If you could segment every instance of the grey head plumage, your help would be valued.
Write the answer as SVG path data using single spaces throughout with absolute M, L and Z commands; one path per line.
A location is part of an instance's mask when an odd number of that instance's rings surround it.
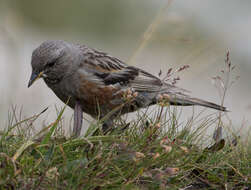
M 32 73 L 28 86 L 29 87 L 40 77 L 44 78 L 45 82 L 48 83 L 52 83 L 50 84 L 56 83 L 62 79 L 64 77 L 71 74 L 72 73 L 74 68 L 78 68 L 70 65 L 77 63 L 78 60 L 77 60 L 80 55 L 80 50 L 74 46 L 74 45 L 61 40 L 49 40 L 51 41 L 46 41 L 44 42 L 37 48 L 33 51 L 32 56 L 31 64 L 32 68 Z

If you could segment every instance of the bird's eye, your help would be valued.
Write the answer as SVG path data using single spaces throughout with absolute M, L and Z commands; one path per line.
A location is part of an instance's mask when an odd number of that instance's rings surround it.
M 47 64 L 48 67 L 53 67 L 55 65 L 55 61 L 53 61 L 48 63 Z

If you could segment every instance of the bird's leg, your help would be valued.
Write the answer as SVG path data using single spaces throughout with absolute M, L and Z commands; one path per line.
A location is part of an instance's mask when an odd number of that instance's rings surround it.
M 80 134 L 82 126 L 83 114 L 83 112 L 81 106 L 78 101 L 76 101 L 74 111 L 74 119 L 73 134 L 74 137 L 78 137 Z

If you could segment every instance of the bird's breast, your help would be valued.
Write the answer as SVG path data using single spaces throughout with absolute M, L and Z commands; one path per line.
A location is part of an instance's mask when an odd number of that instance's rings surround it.
M 58 98 L 69 106 L 74 109 L 75 103 L 74 83 L 70 83 L 69 80 L 63 79 L 60 82 L 56 83 L 49 83 L 45 81 L 45 82 L 49 88 L 53 91 Z

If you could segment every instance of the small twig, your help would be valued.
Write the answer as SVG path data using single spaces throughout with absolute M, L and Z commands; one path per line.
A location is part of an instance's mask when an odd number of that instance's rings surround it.
M 219 94 L 221 97 L 221 107 L 222 105 L 223 107 L 227 92 L 229 89 L 234 83 L 238 78 L 239 77 L 234 78 L 231 82 L 231 73 L 235 68 L 236 67 L 232 65 L 230 58 L 230 53 L 231 52 L 227 51 L 225 61 L 225 68 L 220 71 L 222 76 L 219 75 L 212 78 L 215 84 L 215 86 L 218 90 Z M 218 142 L 221 138 L 222 134 L 222 113 L 220 110 L 218 118 L 218 123 L 213 135 L 213 139 Z
M 156 30 L 159 24 L 160 24 L 164 14 L 166 13 L 171 4 L 172 0 L 168 0 L 167 5 L 162 8 L 158 13 L 156 17 L 155 17 L 153 21 L 149 26 L 143 35 L 142 41 L 141 41 L 139 46 L 134 53 L 130 59 L 129 58 L 128 64 L 131 65 L 133 61 L 134 61 L 136 56 L 142 51 L 148 42 L 151 38 L 153 34 Z

